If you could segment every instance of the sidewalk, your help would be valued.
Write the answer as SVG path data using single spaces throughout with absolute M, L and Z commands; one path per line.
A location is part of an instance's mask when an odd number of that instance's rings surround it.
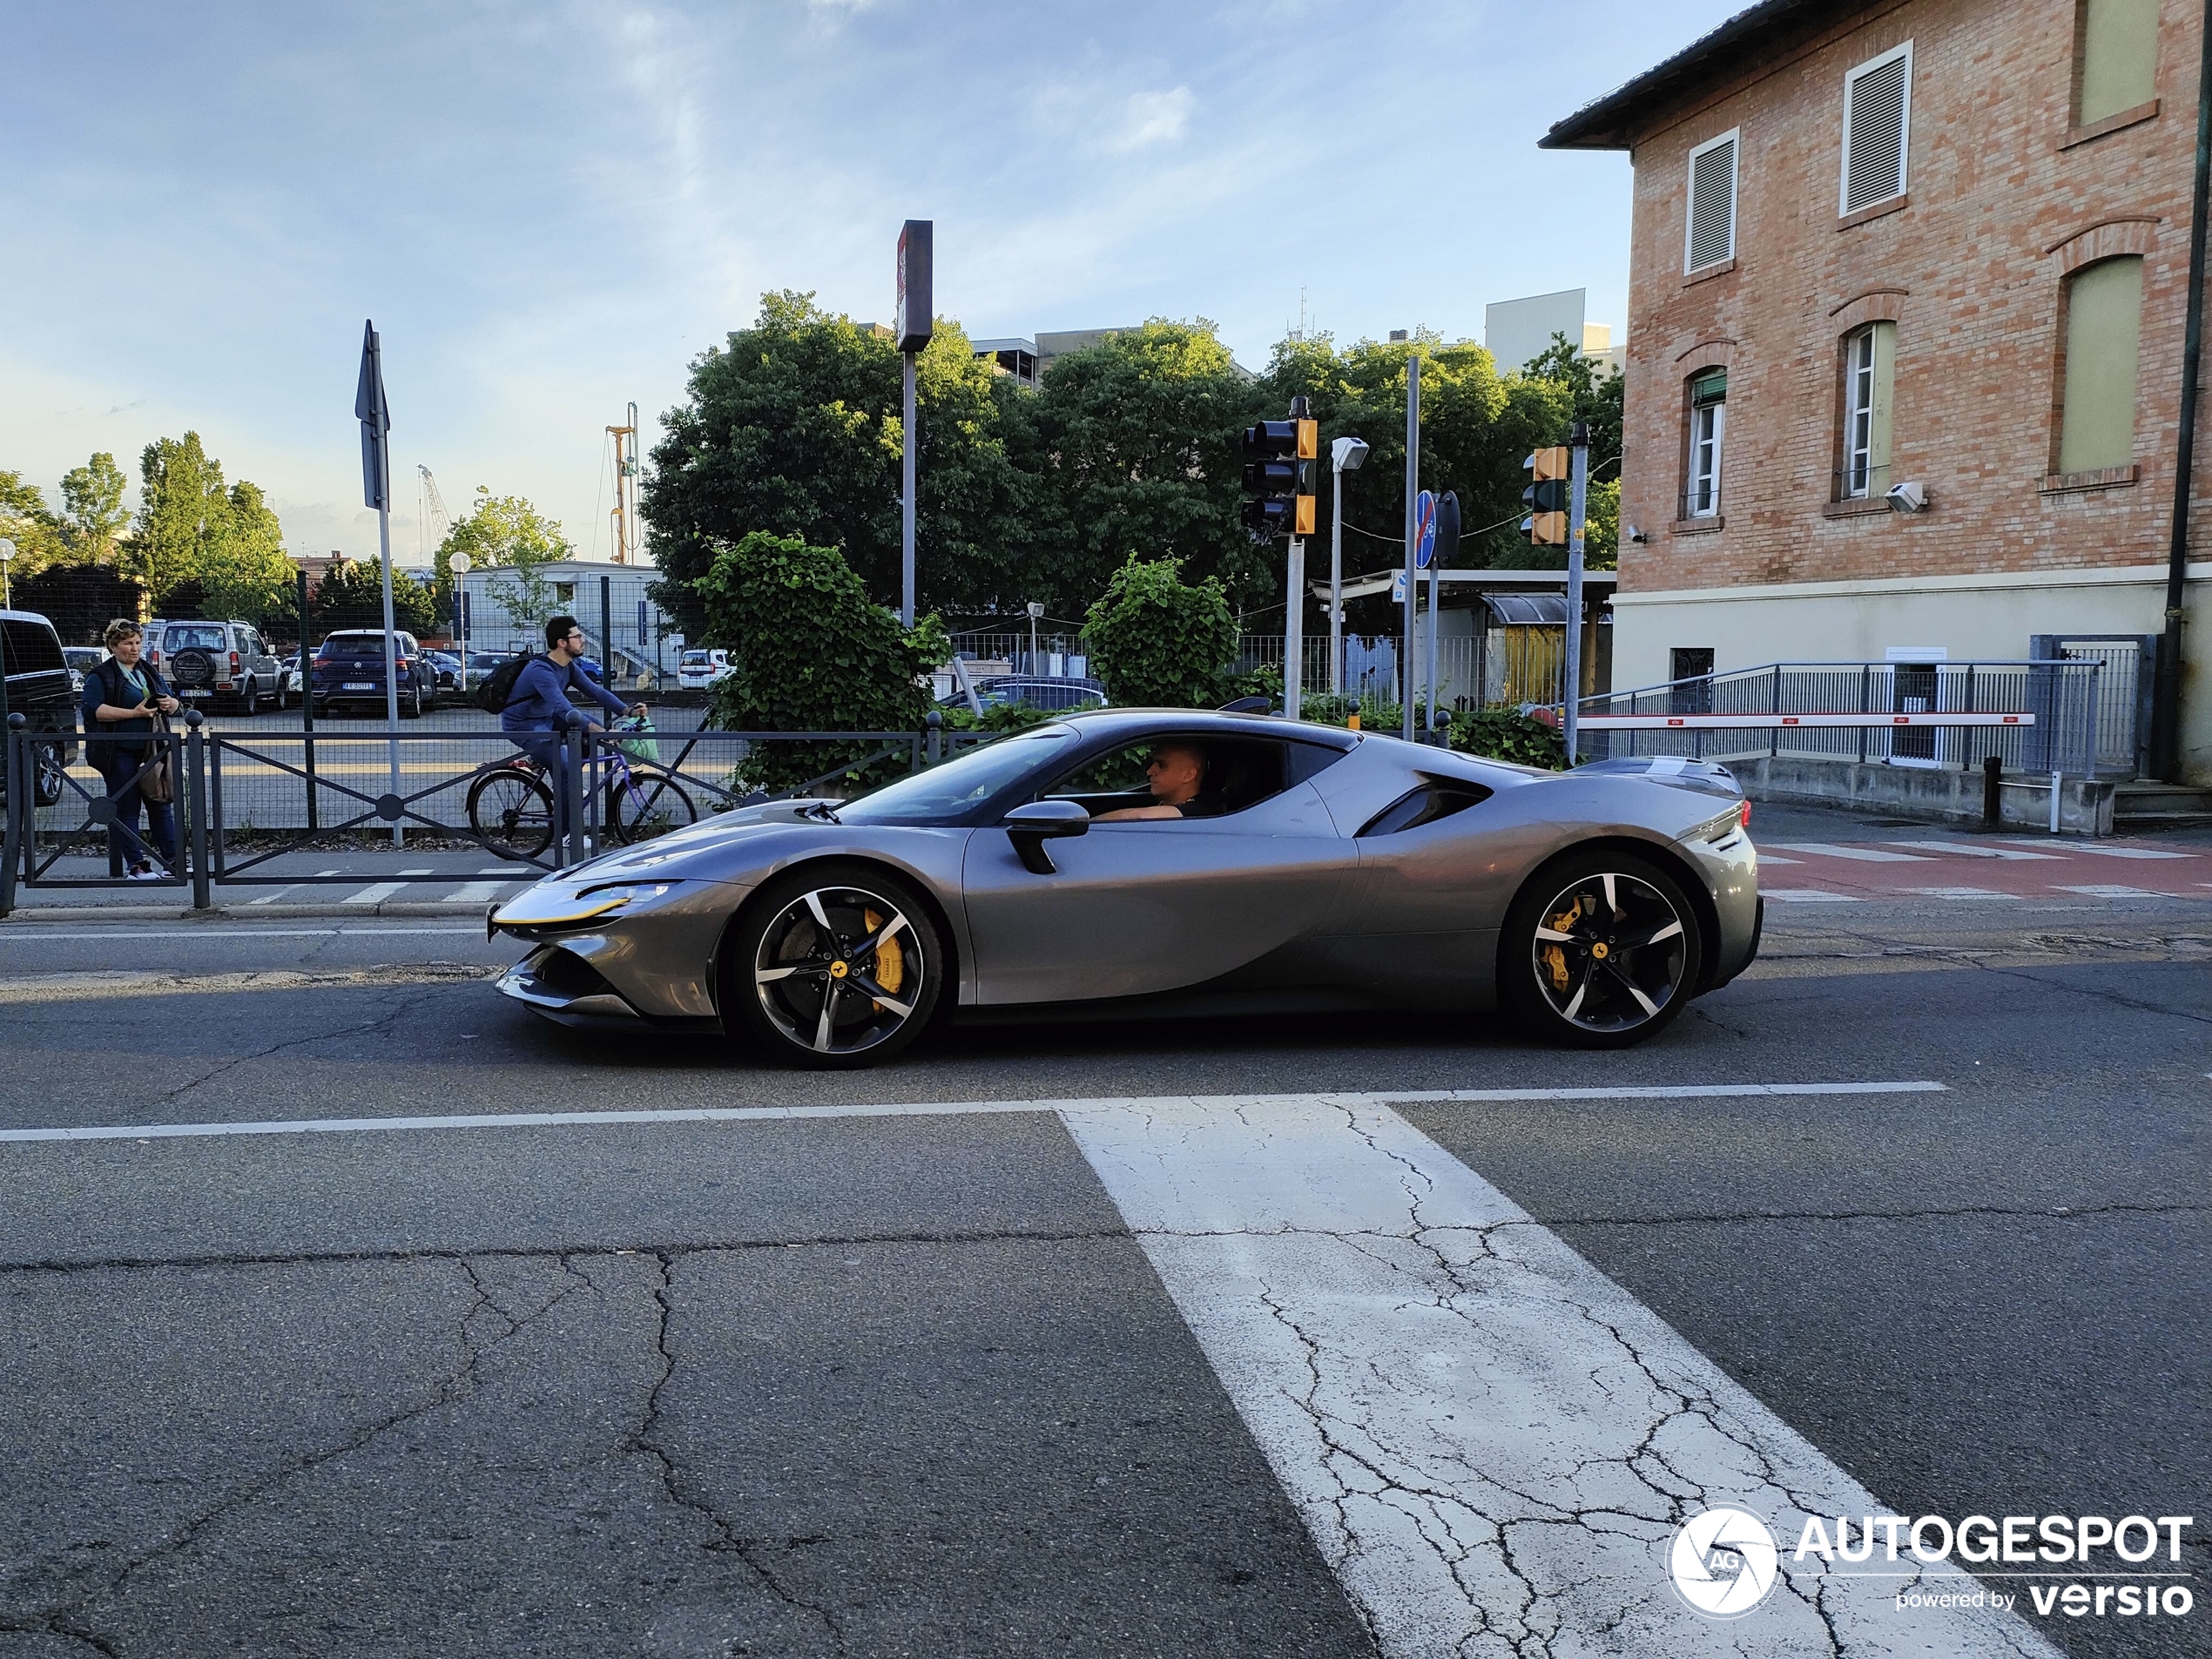
M 482 916 L 489 907 L 541 878 L 530 866 L 496 862 L 480 848 L 456 851 L 387 848 L 378 851 L 318 849 L 279 855 L 254 867 L 247 878 L 213 886 L 214 908 L 194 910 L 189 882 L 137 883 L 110 887 L 18 887 L 13 921 L 78 921 L 269 920 L 314 917 Z M 59 879 L 105 877 L 105 856 L 62 859 L 49 873 Z

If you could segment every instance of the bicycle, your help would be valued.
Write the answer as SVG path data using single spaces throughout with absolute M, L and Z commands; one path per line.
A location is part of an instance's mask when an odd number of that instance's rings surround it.
M 543 764 L 519 754 L 485 769 L 470 786 L 466 804 L 469 826 L 488 849 L 513 860 L 529 860 L 541 856 L 552 841 L 556 820 L 552 784 Z M 603 819 L 610 840 L 624 846 L 697 822 L 698 806 L 669 771 L 641 762 L 634 766 L 622 743 L 623 734 L 639 734 L 650 729 L 634 718 L 608 729 L 615 742 L 588 764 L 607 768 Z

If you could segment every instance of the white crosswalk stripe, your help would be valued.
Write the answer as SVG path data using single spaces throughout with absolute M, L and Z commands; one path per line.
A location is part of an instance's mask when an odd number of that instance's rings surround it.
M 1920 887 L 1906 890 L 1919 895 L 1940 899 L 1973 900 L 2014 900 L 2018 895 L 1970 887 Z
M 497 897 L 504 887 L 512 885 L 511 881 L 486 880 L 465 884 L 455 889 L 449 896 L 452 902 L 488 902 Z
M 1855 861 L 1879 863 L 1928 861 L 1925 854 L 1896 853 L 1877 848 L 1824 843 L 1777 843 L 1773 844 L 1792 852 Z
M 370 905 L 382 902 L 392 898 L 409 884 L 402 881 L 375 883 L 348 896 L 341 901 L 347 905 Z M 429 868 L 401 870 L 398 873 L 402 876 L 421 876 L 434 873 Z
M 2139 860 L 2161 860 L 2188 858 L 2194 855 L 2166 850 L 2107 846 L 2087 841 L 2067 842 L 2067 850 L 2070 853 Z
M 1938 853 L 1945 855 L 2018 861 L 2043 860 L 2063 861 L 2062 855 L 2040 851 L 2032 852 L 1959 840 L 1914 840 L 1896 842 L 1896 846 Z
M 2058 891 L 2091 897 L 2110 899 L 2162 899 L 2173 895 L 2126 886 L 2105 884 L 2060 886 Z
M 1763 896 L 1769 900 L 1783 902 L 1840 903 L 1854 903 L 1863 901 L 1858 895 L 1844 894 L 1814 889 L 1787 889 L 1763 888 Z

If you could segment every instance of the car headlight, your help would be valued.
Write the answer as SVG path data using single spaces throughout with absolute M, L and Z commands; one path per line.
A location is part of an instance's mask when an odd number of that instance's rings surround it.
M 604 914 L 610 910 L 657 899 L 668 894 L 676 884 L 672 880 L 645 882 L 631 882 L 585 888 L 577 894 L 578 900 L 591 905 L 596 914 Z

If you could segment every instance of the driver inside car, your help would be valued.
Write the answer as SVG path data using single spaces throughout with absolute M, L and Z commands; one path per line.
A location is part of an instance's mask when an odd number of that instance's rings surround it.
M 1222 815 L 1224 807 L 1219 797 L 1204 793 L 1209 763 L 1203 749 L 1192 744 L 1171 742 L 1156 746 L 1147 763 L 1146 772 L 1153 805 L 1116 809 L 1096 814 L 1094 822 L 1166 819 Z

